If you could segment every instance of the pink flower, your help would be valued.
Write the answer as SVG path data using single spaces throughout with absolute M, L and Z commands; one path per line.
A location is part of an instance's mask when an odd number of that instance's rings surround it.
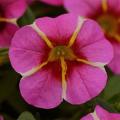
M 28 4 L 30 4 L 36 0 L 26 0 Z
M 11 40 L 13 36 L 16 31 L 17 29 L 18 31 L 18 25 L 17 27 L 16 21 L 19 17 L 23 15 L 23 14 L 26 9 L 27 5 L 25 0 L 0 0 L 0 47 L 9 47 Z
M 59 105 L 63 100 L 63 99 L 67 101 L 72 104 L 81 104 L 86 102 L 90 100 L 94 97 L 98 95 L 104 88 L 106 84 L 107 76 L 103 66 L 110 62 L 112 58 L 112 47 L 110 43 L 105 39 L 103 33 L 97 23 L 91 20 L 82 18 L 83 17 L 78 17 L 72 14 L 66 14 L 60 16 L 56 18 L 52 18 L 46 17 L 37 19 L 33 24 L 24 27 L 17 31 L 15 35 L 12 40 L 12 43 L 9 54 L 12 65 L 16 71 L 22 75 L 23 77 L 20 82 L 20 91 L 24 99 L 30 104 L 37 107 L 46 108 L 53 108 Z
M 89 114 L 81 119 L 82 120 L 120 120 L 120 114 L 115 113 L 111 113 L 105 110 L 101 107 L 100 106 L 96 106 L 95 111 L 94 112 Z
M 63 5 L 63 0 L 39 0 L 48 4 L 59 6 L 59 5 Z
M 0 120 L 4 120 L 2 116 L 0 114 Z
M 114 50 L 114 57 L 110 64 L 108 65 L 109 67 L 114 73 L 119 74 L 120 74 L 120 41 L 120 17 L 119 19 L 120 11 L 120 0 L 65 0 L 65 5 L 68 10 L 68 11 L 76 13 L 80 15 L 85 16 L 91 18 L 95 20 L 101 25 L 106 36 L 108 40 L 112 43 Z

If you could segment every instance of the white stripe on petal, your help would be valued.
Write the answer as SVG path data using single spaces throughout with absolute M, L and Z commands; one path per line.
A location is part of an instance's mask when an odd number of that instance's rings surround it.
M 32 25 L 30 25 L 37 33 L 47 45 L 48 47 L 53 48 L 53 46 L 51 42 L 48 38 L 46 34 L 40 30 L 40 28 L 36 25 L 35 21 Z
M 103 67 L 108 63 L 95 62 L 93 62 L 82 59 L 77 58 L 76 60 L 79 62 L 81 62 L 85 64 L 91 65 L 92 66 L 97 67 L 101 69 L 105 72 L 105 68 Z
M 35 67 L 32 69 L 24 73 L 20 73 L 23 77 L 24 78 L 32 75 L 37 72 L 43 67 L 46 65 L 47 65 L 48 61 L 47 61 L 45 62 L 44 62 L 36 67 Z
M 92 114 L 91 112 L 91 116 L 93 117 L 93 120 L 100 120 L 100 119 L 97 114 L 95 110 Z
M 68 42 L 68 47 L 71 47 L 74 43 L 83 25 L 86 20 L 85 18 L 79 16 L 78 21 L 77 27 L 76 28 L 71 38 L 70 39 L 69 44 Z

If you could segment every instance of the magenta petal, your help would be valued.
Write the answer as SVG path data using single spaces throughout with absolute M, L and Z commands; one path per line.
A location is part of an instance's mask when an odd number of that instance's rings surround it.
M 98 117 L 102 120 L 106 119 L 107 120 L 112 120 L 111 115 L 108 113 L 110 112 L 108 112 L 101 107 L 100 106 L 96 106 L 95 110 Z
M 116 42 L 112 42 L 112 43 L 114 50 L 114 56 L 112 60 L 109 65 L 108 65 L 111 70 L 115 73 L 118 74 L 120 74 L 120 44 Z
M 103 107 L 98 106 L 95 108 L 96 112 L 96 113 L 100 119 L 101 120 L 120 120 L 120 114 L 114 113 L 110 113 L 102 108 Z
M 46 58 L 48 54 L 49 49 L 46 45 L 43 40 L 41 40 L 39 36 L 31 27 L 28 26 L 24 27 L 17 31 L 15 35 L 12 40 L 11 48 L 9 53 L 10 57 L 11 63 L 16 71 L 21 73 L 26 72 L 29 70 L 30 70 L 35 67 L 42 63 L 42 62 L 47 59 Z
M 16 25 L 8 23 L 5 23 L 5 27 L 4 28 L 0 33 L 0 48 L 1 48 L 5 47 L 3 48 L 7 47 L 6 48 L 10 46 L 12 38 L 15 33 L 18 29 L 18 27 Z
M 69 103 L 74 104 L 81 104 L 86 102 L 98 95 L 104 88 L 106 84 L 107 78 L 107 74 L 103 70 L 99 68 L 86 65 L 81 65 L 75 64 L 77 65 L 73 67 L 70 72 L 72 74 L 69 74 L 67 81 L 67 95 L 66 99 Z
M 33 0 L 26 0 L 28 4 L 30 4 L 35 1 Z
M 0 0 L 0 4 L 3 5 L 7 5 L 17 0 Z
M 108 5 L 111 10 L 115 12 L 120 13 L 120 0 L 108 0 L 107 3 L 108 1 Z
M 64 3 L 65 7 L 68 11 L 76 13 L 80 15 L 85 16 L 93 15 L 93 13 L 101 7 L 101 0 L 64 0 Z
M 97 62 L 106 63 L 106 64 L 110 62 L 112 60 L 113 56 L 113 49 L 111 45 L 107 40 L 103 39 L 102 40 L 94 43 L 90 45 L 86 46 L 80 49 L 82 50 L 80 50 L 81 54 L 83 54 L 86 58 L 86 59 L 90 61 Z
M 56 79 L 54 73 L 55 75 L 55 70 L 56 66 L 54 67 L 53 68 L 53 64 L 50 68 L 44 69 L 44 68 L 40 70 L 40 71 L 29 77 L 25 78 L 23 78 L 20 82 L 20 90 L 22 95 L 26 102 L 27 102 L 32 105 L 37 107 L 44 108 L 48 109 L 53 108 L 59 105 L 62 101 L 62 97 L 61 97 L 62 95 L 61 80 L 59 79 Z M 60 76 L 58 77 L 60 78 Z
M 103 120 L 120 120 L 120 114 L 115 113 L 111 113 L 107 111 L 101 107 L 100 106 L 96 106 L 95 111 L 94 112 L 89 114 L 81 119 L 81 120 L 98 120 L 96 119 Z M 91 119 L 89 119 L 89 118 L 90 118 Z
M 22 16 L 27 8 L 27 2 L 24 0 L 14 0 L 7 5 L 6 6 L 4 9 L 4 11 L 5 17 L 10 18 L 18 18 Z
M 0 120 L 5 120 L 2 118 L 4 117 L 0 115 Z
M 87 115 L 81 119 L 79 120 L 94 120 L 92 116 L 89 114 Z
M 75 47 L 76 54 L 80 56 L 78 57 L 81 58 L 81 55 L 90 61 L 97 62 L 106 63 L 106 64 L 110 62 L 113 57 L 113 49 L 111 44 L 106 40 L 100 27 L 95 21 L 91 20 L 87 20 L 84 24 L 79 34 L 78 35 L 77 40 L 76 40 L 74 45 L 73 46 L 73 50 Z
M 114 120 L 120 120 L 120 114 L 116 113 L 112 113 L 112 115 L 111 115 Z
M 63 4 L 63 0 L 39 0 L 48 4 L 59 6 L 57 5 L 62 5 Z
M 68 44 L 69 40 L 73 33 L 77 25 L 78 19 L 78 17 L 72 14 L 65 14 L 63 15 L 62 15 L 56 18 L 50 18 L 46 17 L 41 19 L 42 18 L 40 18 L 35 21 L 38 26 L 47 36 L 52 42 L 58 44 L 58 45 L 63 44 L 65 45 Z
M 105 38 L 103 32 L 101 28 L 98 24 L 98 23 L 90 19 L 87 19 L 84 23 L 79 33 L 75 42 L 75 44 L 79 44 L 79 46 L 77 47 L 81 48 L 94 43 L 100 41 Z

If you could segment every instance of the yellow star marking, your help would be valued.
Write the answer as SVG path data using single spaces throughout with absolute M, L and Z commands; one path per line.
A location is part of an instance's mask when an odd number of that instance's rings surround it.
M 107 64 L 105 63 L 95 62 L 91 62 L 84 59 L 77 58 L 76 60 L 79 62 L 81 62 L 88 65 L 100 68 L 101 69 L 105 72 L 105 68 L 103 67 Z
M 23 77 L 24 78 L 32 75 L 38 71 L 43 67 L 48 64 L 48 61 L 46 61 L 41 64 L 28 71 L 24 73 L 20 73 Z
M 47 37 L 44 32 L 42 32 L 38 26 L 34 23 L 30 26 L 38 33 L 38 35 L 43 39 L 41 40 L 45 40 L 44 41 L 48 46 L 49 48 L 53 48 L 53 46 L 51 42 Z
M 103 12 L 107 12 L 108 8 L 107 0 L 102 0 L 102 8 Z
M 6 22 L 11 23 L 17 25 L 17 19 L 15 18 L 0 18 L 0 22 Z
M 113 37 L 119 42 L 120 42 L 120 35 L 117 33 L 112 34 L 114 35 L 110 35 Z
M 64 57 L 62 57 L 60 58 L 61 62 L 62 74 L 62 98 L 66 99 L 64 98 L 66 98 L 66 94 L 67 86 L 66 79 L 67 65 L 64 59 Z
M 68 47 L 71 47 L 74 43 L 77 37 L 77 36 L 79 33 L 86 19 L 82 17 L 79 17 L 78 19 L 78 23 L 76 28 L 71 38 L 70 39 L 69 44 L 68 42 Z

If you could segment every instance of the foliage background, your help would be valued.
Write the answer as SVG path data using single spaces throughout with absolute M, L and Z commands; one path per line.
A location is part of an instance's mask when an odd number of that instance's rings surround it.
M 47 110 L 38 108 L 36 108 L 27 104 L 23 99 L 20 94 L 19 89 L 19 81 L 21 76 L 14 71 L 11 66 L 9 60 L 8 53 L 8 49 L 0 49 L 0 114 L 4 116 L 5 120 L 79 120 L 80 118 L 88 113 L 93 111 L 96 104 L 100 105 L 106 109 L 112 112 L 120 112 L 120 76 L 114 74 L 106 68 L 109 77 L 108 79 L 108 83 L 106 87 L 102 93 L 97 97 L 87 103 L 86 103 L 82 105 L 72 105 L 64 101 L 61 105 L 54 109 Z M 23 26 L 29 24 L 31 24 L 36 18 L 46 16 L 55 17 L 61 14 L 66 13 L 66 10 L 61 6 L 62 7 L 57 7 L 44 4 L 40 2 L 34 2 L 34 3 L 30 5 L 25 13 L 18 21 L 19 26 Z M 27 111 L 29 112 L 24 112 Z

